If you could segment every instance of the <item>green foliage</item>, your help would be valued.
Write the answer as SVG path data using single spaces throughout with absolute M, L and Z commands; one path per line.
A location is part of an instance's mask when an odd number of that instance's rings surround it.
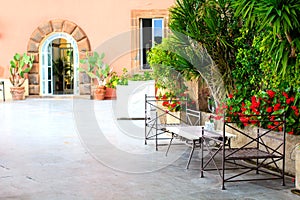
M 238 32 L 238 20 L 234 17 L 231 5 L 232 1 L 228 0 L 213 1 L 213 0 L 204 1 L 194 0 L 177 0 L 175 6 L 170 11 L 171 15 L 170 18 L 170 28 L 177 37 L 179 35 L 175 32 L 183 34 L 199 42 L 207 51 L 217 65 L 220 72 L 223 76 L 223 80 L 229 89 L 232 85 L 231 79 L 230 77 L 232 68 L 234 68 L 234 62 L 235 58 L 234 56 L 236 49 L 233 42 Z
M 176 88 L 177 84 L 177 81 L 173 81 L 176 80 L 179 73 L 172 68 L 172 65 L 176 59 L 176 57 L 173 53 L 166 50 L 164 50 L 164 47 L 166 39 L 164 39 L 160 45 L 157 45 L 150 50 L 147 57 L 148 62 L 153 71 L 153 78 L 155 79 L 157 87 L 165 89 L 166 88 Z
M 100 56 L 97 52 L 93 52 L 92 55 L 89 55 L 89 53 L 86 54 L 86 58 L 85 59 L 81 59 L 80 62 L 82 64 L 87 65 L 87 69 L 80 67 L 79 70 L 81 72 L 85 72 L 89 77 L 97 79 L 98 85 L 105 85 L 106 83 L 106 79 L 110 74 L 111 71 L 109 65 L 106 64 L 102 61 L 105 55 L 103 52 Z
M 296 0 L 256 0 L 252 1 L 242 0 L 238 0 L 234 3 L 236 11 L 234 15 L 239 16 L 245 21 L 244 25 L 250 29 L 258 30 L 257 33 L 266 32 L 265 36 L 261 37 L 260 50 L 264 57 L 263 66 L 264 70 L 271 72 L 272 76 L 276 76 L 279 83 L 281 80 L 288 80 L 290 86 L 298 87 L 299 81 L 299 59 L 297 58 L 300 50 L 300 24 L 299 20 L 300 16 L 300 1 Z
M 273 32 L 276 36 L 276 34 L 288 33 L 295 29 L 295 28 L 300 26 L 299 20 L 300 12 L 300 2 L 297 0 L 255 0 L 251 1 L 243 0 L 238 0 L 234 2 L 236 6 L 236 15 L 242 14 L 242 16 L 246 21 L 246 25 L 252 27 L 257 26 L 261 27 L 258 30 L 260 31 L 272 25 Z
M 237 113 L 248 114 L 266 114 L 270 113 L 277 114 L 286 113 L 287 121 L 287 129 L 289 133 L 299 134 L 300 81 L 300 37 L 300 0 L 238 0 L 234 1 L 228 0 L 215 1 L 211 0 L 176 0 L 175 6 L 170 9 L 170 27 L 173 33 L 172 38 L 160 46 L 151 50 L 148 58 L 161 84 L 166 86 L 163 77 L 170 77 L 174 79 L 169 72 L 173 69 L 183 74 L 182 67 L 186 67 L 187 71 L 200 71 L 202 57 L 197 54 L 198 49 L 192 47 L 203 47 L 216 64 L 222 75 L 226 88 L 232 92 L 228 101 L 230 112 L 235 113 L 234 117 L 241 118 Z M 259 106 L 254 110 L 253 98 L 260 99 Z M 270 91 L 276 92 L 274 97 L 267 96 Z M 227 105 L 221 105 L 222 109 L 226 109 Z M 265 124 L 266 129 L 273 124 Z M 193 68 L 198 63 L 199 65 Z
M 133 74 L 132 77 L 129 78 L 129 80 L 136 81 L 144 81 L 153 80 L 152 72 L 146 71 L 145 72 L 137 74 Z
M 9 78 L 13 86 L 18 87 L 22 86 L 26 79 L 24 75 L 29 72 L 32 68 L 34 59 L 34 56 L 32 55 L 27 55 L 25 52 L 22 56 L 18 53 L 16 53 L 13 58 L 14 59 L 10 61 L 10 78 Z
M 159 44 L 154 47 L 149 51 L 147 59 L 149 64 L 153 71 L 152 75 L 156 82 L 156 86 L 160 88 L 167 88 L 173 91 L 181 87 L 184 78 L 187 80 L 193 79 L 199 77 L 199 72 L 187 61 L 176 53 L 176 50 L 173 48 L 177 48 L 176 44 L 171 36 L 170 38 L 164 38 L 161 44 Z
M 129 80 L 128 70 L 125 68 L 123 68 L 122 71 L 122 73 L 119 77 L 119 79 L 117 85 L 128 85 L 128 78 Z
M 247 1 L 243 0 L 238 0 L 234 2 L 235 15 L 240 17 L 241 23 L 241 35 L 235 39 L 235 46 L 237 49 L 235 64 L 235 69 L 231 72 L 235 88 L 227 101 L 229 112 L 233 114 L 230 118 L 250 123 L 240 115 L 259 114 L 280 114 L 284 112 L 287 118 L 287 131 L 291 134 L 300 134 L 299 127 L 299 115 L 300 99 L 299 95 L 300 89 L 299 54 L 299 37 L 300 33 L 299 18 L 299 1 L 287 0 L 274 0 L 270 1 L 264 0 Z M 265 128 L 273 127 L 273 123 L 260 124 Z M 271 98 L 267 93 L 274 90 L 274 97 Z M 254 113 L 253 104 L 258 106 Z M 252 99 L 260 99 L 255 103 Z
M 185 59 L 179 55 L 179 53 L 177 49 L 180 48 L 175 38 L 171 36 L 167 37 L 169 38 L 163 38 L 162 43 L 157 45 L 150 50 L 147 57 L 148 62 L 153 70 L 153 74 L 159 85 L 161 85 L 165 84 L 163 80 L 162 79 L 162 83 L 159 82 L 161 82 L 160 77 L 164 76 L 166 77 L 169 75 L 170 71 L 179 72 L 186 80 L 195 79 L 199 77 L 200 75 L 196 68 L 190 63 Z
M 251 96 L 256 92 L 254 91 L 258 91 L 263 87 L 262 80 L 264 79 L 265 75 L 261 69 L 260 65 L 262 58 L 262 56 L 259 50 L 259 46 L 254 38 L 254 33 L 245 28 L 240 30 L 241 36 L 235 39 L 235 46 L 239 47 L 236 54 L 235 69 L 232 70 L 232 76 L 234 83 L 235 90 L 241 94 L 246 97 Z
M 117 85 L 120 79 L 116 72 L 112 72 L 108 78 L 107 82 L 105 86 L 108 88 L 116 88 Z

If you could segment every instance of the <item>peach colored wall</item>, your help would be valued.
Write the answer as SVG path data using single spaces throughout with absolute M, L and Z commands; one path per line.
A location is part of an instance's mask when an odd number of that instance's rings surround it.
M 82 28 L 90 40 L 91 48 L 95 49 L 104 42 L 117 35 L 124 32 L 130 31 L 131 22 L 130 18 L 131 10 L 136 9 L 142 9 L 146 10 L 155 9 L 164 9 L 168 8 L 174 4 L 174 0 L 10 0 L 1 3 L 0 22 L 0 77 L 4 78 L 8 78 L 8 70 L 9 62 L 16 51 L 17 52 L 26 52 L 29 39 L 33 31 L 42 23 L 55 19 L 66 19 L 73 22 Z M 130 66 L 130 59 L 126 65 L 124 62 L 124 66 Z

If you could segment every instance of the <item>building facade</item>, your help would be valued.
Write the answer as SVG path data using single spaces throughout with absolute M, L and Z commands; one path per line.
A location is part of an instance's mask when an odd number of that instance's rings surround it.
M 130 71 L 140 72 L 149 69 L 146 60 L 146 51 L 168 34 L 166 30 L 169 18 L 168 9 L 174 4 L 174 0 L 130 0 L 126 1 L 122 0 L 56 0 L 52 1 L 48 0 L 12 0 L 4 2 L 0 14 L 0 79 L 5 80 L 6 88 L 10 86 L 8 79 L 9 75 L 9 63 L 15 53 L 29 53 L 35 56 L 34 64 L 26 83 L 27 95 L 49 96 L 54 95 L 83 95 L 90 94 L 90 80 L 78 72 L 81 58 L 85 56 L 87 52 L 96 51 L 100 53 L 105 53 L 104 61 L 112 67 L 114 71 L 120 73 L 122 68 L 126 67 Z

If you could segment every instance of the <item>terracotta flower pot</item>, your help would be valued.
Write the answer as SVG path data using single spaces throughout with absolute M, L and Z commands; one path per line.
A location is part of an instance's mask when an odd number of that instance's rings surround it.
M 105 99 L 116 99 L 116 89 L 114 88 L 106 88 Z
M 12 99 L 15 100 L 21 100 L 25 99 L 24 92 L 25 94 L 25 87 L 12 87 L 10 88 L 10 92 L 12 95 Z
M 94 99 L 97 100 L 103 100 L 105 98 L 106 88 L 105 86 L 97 86 L 95 90 L 94 91 Z

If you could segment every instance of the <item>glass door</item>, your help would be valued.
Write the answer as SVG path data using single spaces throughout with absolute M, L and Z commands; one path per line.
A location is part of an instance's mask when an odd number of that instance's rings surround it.
M 73 55 L 73 49 L 70 43 L 69 42 L 68 44 L 66 40 L 60 38 L 53 41 L 52 45 L 53 57 L 53 69 L 52 67 L 53 73 L 53 94 L 74 94 L 74 76 Z
M 52 43 L 50 43 L 44 50 L 44 51 L 42 54 L 42 58 L 41 77 L 41 91 L 43 95 L 49 95 L 53 94 L 53 90 L 52 71 Z
M 78 74 L 77 70 L 79 66 L 79 56 L 78 47 L 76 42 L 71 35 L 64 33 L 56 33 L 49 36 L 44 42 L 41 47 L 40 52 L 40 66 L 39 70 L 40 76 L 40 95 L 46 96 L 49 95 L 79 95 L 79 85 Z

